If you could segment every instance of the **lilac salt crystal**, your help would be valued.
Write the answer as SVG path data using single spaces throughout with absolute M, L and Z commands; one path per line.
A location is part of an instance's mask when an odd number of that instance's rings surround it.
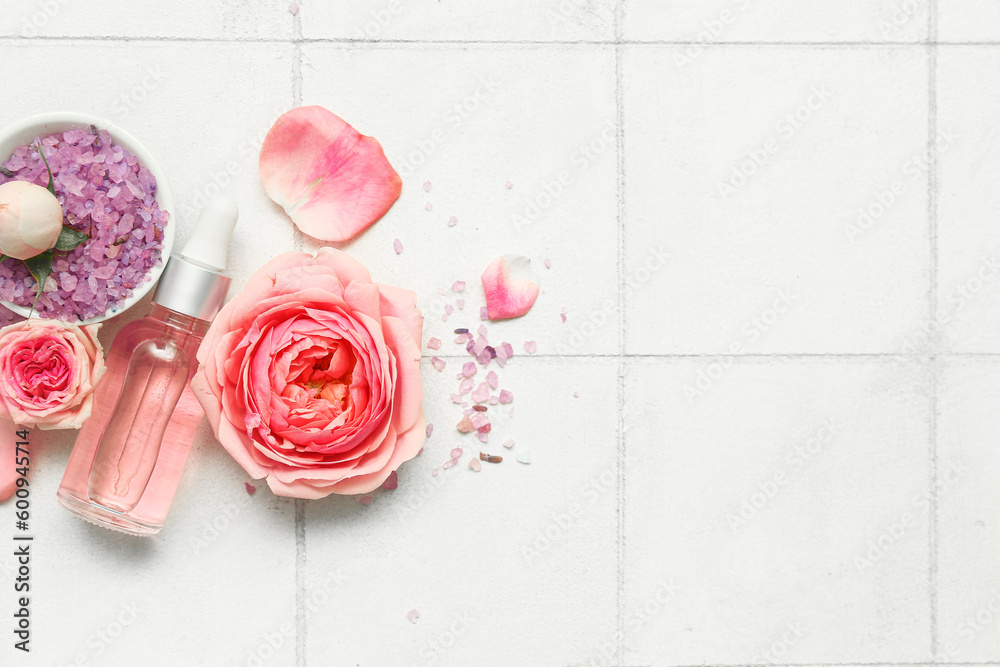
M 447 223 L 449 227 L 453 227 L 457 225 L 458 221 L 458 218 L 454 216 L 451 216 L 448 221 Z
M 456 299 L 456 305 L 459 310 L 460 310 L 464 309 L 465 305 L 465 299 L 461 298 L 457 298 L 459 299 Z
M 445 308 L 445 313 L 450 316 L 455 311 L 454 307 L 449 304 L 446 304 L 444 310 Z
M 492 405 L 497 405 L 499 402 L 499 398 L 496 396 L 491 396 L 489 400 L 489 404 Z
M 34 309 L 42 317 L 74 322 L 116 311 L 136 288 L 148 281 L 151 270 L 161 263 L 164 234 L 170 217 L 155 201 L 156 179 L 133 155 L 117 144 L 106 130 L 95 133 L 82 129 L 47 135 L 40 141 L 52 172 L 56 193 L 64 212 L 64 224 L 89 234 L 90 238 L 72 251 L 57 251 L 50 276 Z M 37 283 L 20 260 L 8 259 L 0 263 L 0 298 L 29 308 L 35 300 Z M 0 175 L 0 184 L 15 180 L 31 182 L 44 187 L 48 184 L 48 172 L 36 148 L 38 141 L 16 148 L 3 165 L 14 177 Z
M 512 402 L 514 397 L 512 393 L 505 389 L 500 392 L 499 396 L 499 400 L 501 404 L 508 404 Z
M 466 283 L 463 281 L 455 281 L 451 287 L 452 291 L 457 292 L 463 292 L 466 287 Z
M 477 357 L 478 363 L 484 367 L 488 367 L 490 361 L 494 358 L 491 352 L 492 348 L 486 348 L 481 351 Z
M 431 337 L 426 344 L 428 349 L 436 350 L 440 349 L 442 344 L 441 340 L 435 337 Z
M 450 398 L 453 403 L 458 404 L 462 404 L 463 400 L 461 396 L 458 394 L 451 394 Z
M 434 427 L 433 423 L 429 423 L 426 425 L 425 432 L 427 438 L 431 437 L 433 433 Z
M 474 384 L 472 378 L 466 378 L 461 381 L 458 390 L 459 395 L 464 394 L 471 392 Z
M 432 203 L 428 201 L 425 205 L 425 210 L 427 211 L 431 211 L 433 207 L 433 205 Z
M 431 191 L 432 185 L 431 180 L 430 182 L 429 180 L 424 182 L 423 187 L 424 191 L 429 193 Z
M 508 342 L 504 342 L 501 346 L 504 352 L 505 358 L 509 359 L 513 357 L 514 353 L 512 345 Z
M 486 377 L 486 382 L 492 389 L 496 389 L 498 386 L 498 378 L 497 374 L 493 371 L 489 371 Z
M 446 364 L 444 361 L 435 356 L 436 357 L 432 357 L 431 362 L 435 369 L 440 372 L 445 368 Z
M 485 321 L 489 319 L 488 311 L 487 307 L 484 306 L 480 308 L 480 316 L 481 320 Z
M 410 622 L 415 624 L 419 619 L 421 615 L 419 611 L 415 609 L 413 609 L 408 612 L 407 617 Z
M 545 258 L 543 263 L 547 269 L 551 269 L 552 264 L 551 259 L 547 258 Z
M 537 343 L 534 341 L 526 341 L 524 344 L 524 348 L 526 352 L 530 354 L 534 354 L 537 350 Z
M 394 250 L 397 255 L 401 254 L 403 250 L 403 247 L 401 242 L 398 238 L 393 240 L 393 246 Z
M 473 362 L 467 362 L 463 364 L 462 375 L 466 378 L 470 378 L 475 375 L 477 371 L 476 364 Z

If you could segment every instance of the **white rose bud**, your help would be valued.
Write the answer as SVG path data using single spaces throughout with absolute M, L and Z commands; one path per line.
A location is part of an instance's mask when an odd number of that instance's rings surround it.
M 63 211 L 56 197 L 45 188 L 23 181 L 11 181 L 0 186 L 0 253 L 16 259 L 28 259 L 54 247 L 62 229 L 63 223 Z

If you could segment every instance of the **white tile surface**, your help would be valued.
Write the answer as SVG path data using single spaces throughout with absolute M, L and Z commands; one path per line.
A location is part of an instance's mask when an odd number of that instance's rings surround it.
M 614 36 L 615 0 L 511 0 L 502 4 L 486 0 L 469 0 L 459 3 L 438 2 L 434 0 L 363 0 L 347 3 L 330 0 L 315 0 L 302 3 L 303 35 L 310 38 L 365 40 L 532 41 L 538 42 L 594 40 L 611 40 Z
M 876 47 L 830 49 L 730 47 L 707 51 L 692 65 L 679 70 L 675 62 L 679 47 L 633 47 L 625 52 L 624 79 L 626 206 L 626 350 L 631 353 L 870 353 L 900 351 L 902 337 L 927 323 L 930 247 L 928 240 L 926 171 L 917 166 L 927 153 L 927 75 L 925 54 L 921 49 Z M 877 217 L 865 230 L 857 222 L 860 209 L 873 209 Z M 652 252 L 664 247 L 670 259 L 657 270 Z M 896 183 L 900 194 L 883 194 Z M 880 195 L 893 202 L 882 208 Z
M 1000 320 L 1000 288 L 989 281 L 957 309 L 952 293 L 990 263 L 995 248 L 1000 52 L 996 3 L 968 0 L 720 0 L 302 1 L 296 17 L 286 0 L 116 3 L 34 0 L 0 12 L 0 54 L 7 65 L 0 125 L 43 111 L 67 109 L 103 116 L 136 134 L 162 162 L 178 203 L 179 245 L 188 237 L 202 199 L 220 190 L 239 200 L 243 215 L 231 256 L 235 291 L 268 257 L 293 248 L 315 249 L 263 195 L 255 152 L 276 116 L 298 103 L 324 105 L 379 139 L 404 179 L 403 197 L 383 220 L 344 248 L 367 263 L 377 280 L 414 288 L 427 315 L 425 335 L 444 339 L 445 373 L 425 365 L 425 408 L 436 429 L 423 454 L 402 468 L 398 490 L 378 493 L 370 508 L 346 497 L 301 504 L 243 491 L 244 475 L 202 427 L 167 528 L 153 540 L 137 541 L 86 525 L 56 507 L 55 492 L 74 434 L 43 435 L 32 481 L 38 534 L 32 657 L 0 644 L 0 665 L 382 667 L 485 665 L 659 667 L 704 664 L 861 665 L 1000 664 L 1000 622 L 997 618 L 995 405 L 1000 397 L 994 333 Z M 508 251 L 530 256 L 544 291 L 527 318 L 489 326 L 491 340 L 509 340 L 518 355 L 500 375 L 515 394 L 515 416 L 498 418 L 489 449 L 506 457 L 476 474 L 463 465 L 431 477 L 456 443 L 454 327 L 479 325 L 480 272 L 491 259 Z M 767 145 L 774 154 L 724 198 L 717 186 Z M 0 560 L 0 615 L 9 620 L 14 604 L 9 555 Z M 860 208 L 876 208 L 898 180 L 901 190 L 868 229 L 851 229 Z M 835 431 L 805 463 L 796 452 L 832 418 Z M 459 295 L 436 291 L 465 279 L 465 309 L 440 320 Z M 743 526 L 728 525 L 745 502 L 762 504 Z M 138 311 L 105 326 L 105 343 Z M 538 356 L 521 354 L 525 340 L 538 340 Z M 870 541 L 887 544 L 868 567 Z M 525 448 L 534 454 L 530 466 L 513 460 Z
M 1000 546 L 1000 529 L 997 522 L 1000 500 L 996 481 L 1000 466 L 1000 455 L 994 442 L 999 420 L 994 406 L 1000 398 L 999 368 L 996 360 L 965 359 L 950 362 L 944 369 L 940 391 L 938 460 L 939 534 L 938 603 L 941 634 L 940 659 L 957 662 L 973 661 L 994 662 L 1000 660 L 1000 578 L 994 556 Z
M 615 138 L 615 64 L 613 51 L 605 48 L 415 47 L 348 50 L 328 45 L 308 45 L 304 50 L 303 103 L 325 105 L 379 140 L 404 180 L 402 197 L 384 219 L 350 244 L 349 252 L 376 263 L 375 280 L 415 288 L 425 315 L 425 338 L 435 336 L 449 343 L 442 352 L 449 353 L 456 327 L 478 328 L 480 307 L 485 303 L 480 277 L 489 261 L 507 253 L 528 255 L 544 290 L 532 311 L 523 318 L 490 325 L 493 332 L 521 350 L 524 340 L 537 340 L 540 354 L 609 354 L 618 352 L 617 213 Z M 446 306 L 456 307 L 456 298 L 465 298 L 465 308 L 442 321 Z M 456 279 L 468 283 L 464 295 L 450 292 Z M 404 251 L 398 257 L 393 250 L 393 239 L 400 238 Z M 580 148 L 597 142 L 587 159 Z M 322 244 L 307 238 L 306 247 L 313 250 Z M 591 319 L 599 319 L 601 326 L 583 327 Z M 427 261 L 443 252 L 448 261 Z M 459 218 L 454 228 L 446 224 L 452 216 Z M 373 91 L 372 80 L 383 83 Z
M 368 508 L 353 498 L 335 498 L 308 504 L 306 590 L 322 590 L 327 579 L 343 580 L 327 604 L 318 599 L 307 617 L 307 659 L 309 664 L 476 665 L 491 666 L 579 664 L 589 660 L 591 640 L 614 632 L 617 609 L 617 530 L 618 468 L 616 392 L 618 365 L 616 360 L 514 360 L 500 374 L 502 385 L 514 391 L 514 417 L 498 419 L 487 447 L 454 430 L 462 409 L 439 400 L 456 385 L 453 374 L 438 374 L 425 363 L 425 409 L 436 430 L 420 456 L 400 468 L 398 490 L 380 492 Z M 483 463 L 478 474 L 466 466 L 480 450 L 505 456 L 502 464 Z M 466 450 L 458 466 L 440 469 L 456 445 Z M 526 466 L 513 460 L 522 451 L 531 451 L 533 461 Z M 412 608 L 422 615 L 415 625 L 406 618 Z M 508 451 L 500 444 L 509 437 L 517 443 Z M 375 641 L 369 630 L 373 625 L 383 629 Z
M 863 360 L 737 361 L 709 391 L 691 403 L 684 389 L 705 366 L 697 360 L 630 362 L 625 392 L 629 428 L 625 440 L 625 664 L 661 665 L 917 661 L 930 659 L 930 594 L 928 578 L 928 514 L 925 499 L 929 487 L 927 370 L 909 361 L 868 362 Z M 656 597 L 662 582 L 676 586 L 674 595 Z
M 959 352 L 1000 351 L 1000 342 L 995 334 L 1000 322 L 1000 239 L 992 213 L 1000 204 L 1000 192 L 993 185 L 1000 176 L 1000 130 L 995 121 L 1000 109 L 1000 84 L 990 73 L 1000 67 L 1000 50 L 984 52 L 970 47 L 942 47 L 939 55 L 938 84 L 940 99 L 937 123 L 938 135 L 955 137 L 939 155 L 940 188 L 938 237 L 940 274 L 938 283 L 939 319 L 946 348 Z
M 806 6 L 795 0 L 771 0 L 764 2 L 749 0 L 679 0 L 668 2 L 657 0 L 628 0 L 625 4 L 625 38 L 631 40 L 650 41 L 663 40 L 692 42 L 691 54 L 697 53 L 706 42 L 911 42 L 926 39 L 929 0 L 814 0 Z

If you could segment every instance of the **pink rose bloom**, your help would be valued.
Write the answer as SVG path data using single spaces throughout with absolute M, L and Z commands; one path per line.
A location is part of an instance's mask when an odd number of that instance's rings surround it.
M 102 348 L 97 338 L 98 325 L 78 326 L 57 321 L 32 318 L 0 328 L 0 452 L 0 499 L 8 498 L 13 491 L 16 477 L 14 468 L 15 446 L 14 425 L 47 429 L 79 428 L 92 413 L 93 390 L 105 370 Z
M 284 253 L 267 264 L 250 279 L 244 292 L 231 300 L 217 316 L 199 350 L 200 367 L 192 386 L 219 441 L 253 479 L 266 478 L 269 486 L 278 495 L 315 499 L 331 494 L 360 494 L 376 490 L 399 465 L 417 455 L 426 438 L 419 362 L 422 318 L 413 292 L 372 282 L 368 271 L 348 254 L 326 247 L 315 257 L 301 253 Z

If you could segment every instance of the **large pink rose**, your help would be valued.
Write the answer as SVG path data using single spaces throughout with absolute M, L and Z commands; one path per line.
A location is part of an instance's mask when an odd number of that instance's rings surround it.
M 0 461 L 0 499 L 7 498 L 13 492 L 15 477 L 15 446 L 14 425 L 44 429 L 79 428 L 92 413 L 93 389 L 105 371 L 104 357 L 96 334 L 100 325 L 78 326 L 57 321 L 32 318 L 0 328 Z
M 268 263 L 250 279 L 244 292 L 231 300 L 217 316 L 199 351 L 200 368 L 192 385 L 220 442 L 253 479 L 265 478 L 275 494 L 310 499 L 335 494 L 367 493 L 379 487 L 393 470 L 417 454 L 425 441 L 420 365 L 421 315 L 412 291 L 373 283 L 367 270 L 347 254 L 325 247 L 315 257 L 301 253 L 285 253 Z

